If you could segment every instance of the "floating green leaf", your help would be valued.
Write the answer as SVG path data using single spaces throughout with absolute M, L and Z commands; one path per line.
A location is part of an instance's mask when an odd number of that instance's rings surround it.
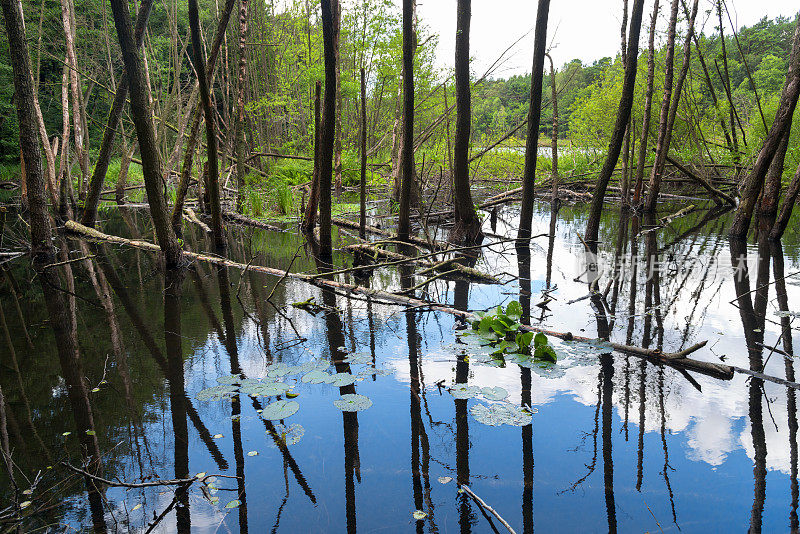
M 326 382 L 330 379 L 330 373 L 321 370 L 315 369 L 305 374 L 301 379 L 302 382 L 312 384 L 318 384 Z
M 473 416 L 478 422 L 491 426 L 499 426 L 503 424 L 514 426 L 526 426 L 532 423 L 532 414 L 527 409 L 506 403 L 499 403 L 490 405 L 480 404 L 476 404 L 469 410 Z
M 223 438 L 223 435 L 221 434 L 215 434 L 213 437 L 213 439 L 219 439 Z
M 233 385 L 224 384 L 204 389 L 197 393 L 196 398 L 201 401 L 217 401 L 229 398 L 237 393 L 238 389 Z
M 358 412 L 367 409 L 373 405 L 372 400 L 365 396 L 358 394 L 343 394 L 339 400 L 334 401 L 334 405 L 341 410 L 345 412 Z
M 86 430 L 86 434 L 90 436 L 94 436 L 96 435 L 96 431 L 92 430 Z
M 351 364 L 367 364 L 372 363 L 372 357 L 371 353 L 367 352 L 359 352 L 350 354 L 344 358 L 344 361 Z
M 293 424 L 288 426 L 282 425 L 276 425 L 274 430 L 269 430 L 266 432 L 281 442 L 280 444 L 288 446 L 294 445 L 300 441 L 304 434 L 304 429 L 302 425 L 298 424 Z M 269 443 L 274 446 L 274 441 Z
M 265 382 L 244 386 L 240 390 L 242 394 L 246 394 L 254 397 L 265 396 L 265 397 L 282 395 L 288 391 L 291 386 L 281 382 Z
M 482 388 L 482 395 L 488 400 L 494 401 L 498 401 L 503 400 L 508 397 L 508 391 L 501 387 L 496 386 L 494 387 L 486 387 Z
M 220 384 L 227 385 L 240 384 L 243 378 L 239 375 L 229 375 L 225 376 L 217 377 L 216 381 Z
M 265 406 L 261 414 L 261 417 L 268 420 L 281 420 L 289 417 L 295 414 L 299 409 L 299 403 L 295 401 L 285 400 L 279 400 Z
M 347 386 L 352 384 L 356 381 L 356 377 L 350 373 L 338 373 L 331 376 L 329 383 L 336 387 L 342 387 Z
M 523 313 L 523 309 L 521 304 L 516 301 L 512 301 L 507 305 L 506 310 L 506 315 L 511 318 L 518 322 Z
M 420 520 L 424 520 L 427 516 L 428 514 L 423 511 L 419 510 L 415 510 L 412 515 L 414 519 L 418 521 Z
M 233 500 L 228 503 L 225 507 L 227 509 L 233 509 L 238 507 L 242 504 L 240 500 Z
M 456 399 L 462 400 L 472 398 L 478 395 L 482 392 L 481 388 L 474 386 L 470 386 L 466 384 L 455 384 L 449 390 L 452 396 Z
M 136 505 L 131 509 L 131 511 L 135 511 L 143 507 L 142 503 L 140 503 Z
M 246 454 L 250 457 L 258 456 L 259 455 L 258 451 L 250 451 Z
M 536 359 L 554 363 L 557 361 L 557 355 L 553 347 L 547 344 L 545 345 L 539 346 L 535 349 L 534 354 L 534 358 Z
M 31 505 L 33 503 L 29 500 L 27 500 L 20 503 L 20 509 L 25 509 Z
M 442 484 L 447 484 L 453 480 L 452 477 L 446 476 L 440 476 L 442 477 L 438 477 L 438 482 Z

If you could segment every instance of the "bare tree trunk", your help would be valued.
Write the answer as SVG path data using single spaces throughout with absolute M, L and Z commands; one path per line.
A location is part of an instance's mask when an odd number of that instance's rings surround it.
M 319 183 L 321 132 L 321 82 L 317 81 L 315 89 L 314 116 L 315 125 L 314 132 L 314 165 L 311 182 L 309 197 L 305 210 L 302 226 L 303 230 L 307 232 L 312 232 L 316 225 L 320 194 Z
M 149 97 L 141 59 L 135 44 L 127 2 L 123 0 L 112 0 L 111 4 L 123 58 L 129 81 L 131 99 L 131 112 L 136 129 L 139 146 L 148 201 L 158 240 L 164 254 L 167 266 L 175 266 L 181 262 L 181 250 L 176 237 L 169 223 L 166 202 L 162 189 L 162 171 L 161 158 L 157 148 Z
M 320 255 L 328 264 L 332 259 L 331 210 L 331 191 L 333 155 L 335 131 L 336 68 L 337 58 L 336 44 L 335 11 L 338 7 L 338 0 L 321 0 L 322 8 L 322 17 L 325 75 L 325 92 L 322 117 L 322 129 L 320 139 L 319 200 L 320 212 Z
M 239 52 L 237 106 L 236 135 L 235 144 L 237 184 L 237 197 L 236 204 L 237 212 L 242 213 L 243 207 L 244 181 L 245 168 L 244 165 L 244 127 L 246 118 L 245 115 L 245 86 L 247 74 L 246 44 L 248 0 L 239 0 Z
M 648 61 L 648 71 L 647 86 L 645 96 L 645 105 L 640 143 L 640 149 L 638 154 L 635 183 L 632 204 L 634 206 L 638 206 L 640 202 L 642 193 L 644 172 L 651 119 L 653 89 L 655 74 L 655 32 L 659 9 L 659 0 L 655 0 L 651 20 L 649 36 Z
M 670 112 L 673 99 L 678 102 L 680 95 L 676 90 L 677 94 L 673 97 L 674 60 L 676 30 L 679 0 L 672 0 L 671 13 L 668 30 L 664 89 L 659 122 L 659 129 L 656 146 L 656 158 L 650 174 L 648 195 L 644 207 L 646 211 L 654 211 L 656 206 L 663 172 L 669 148 L 671 134 L 670 129 Z M 687 31 L 691 32 L 691 28 Z
M 586 229 L 585 240 L 591 247 L 597 245 L 600 222 L 606 190 L 619 158 L 626 130 L 629 123 L 632 110 L 638 59 L 638 47 L 644 4 L 644 0 L 635 0 L 632 8 L 623 87 L 615 124 L 610 143 L 607 157 L 601 170 L 593 195 L 589 218 Z
M 769 239 L 776 241 L 780 240 L 784 233 L 788 225 L 800 191 L 800 166 L 799 166 L 787 190 L 785 198 L 778 217 L 774 224 L 772 229 L 769 235 Z
M 343 111 L 342 104 L 341 79 L 341 61 L 340 42 L 341 20 L 341 5 L 340 0 L 336 0 L 334 4 L 335 9 L 334 14 L 334 27 L 335 31 L 334 35 L 335 43 L 334 47 L 336 54 L 336 110 L 335 114 L 336 118 L 335 134 L 334 157 L 335 189 L 337 197 L 341 194 L 342 188 L 342 164 L 341 160 L 342 152 L 342 115 Z
M 448 241 L 458 244 L 469 244 L 477 242 L 481 237 L 481 223 L 477 216 L 470 191 L 469 170 L 469 147 L 471 131 L 471 91 L 469 75 L 469 56 L 471 9 L 471 0 L 458 0 L 455 57 L 456 108 L 457 107 L 453 174 L 455 223 L 449 234 Z
M 788 72 L 774 121 L 754 163 L 750 174 L 744 179 L 742 189 L 742 197 L 730 231 L 730 236 L 734 238 L 743 239 L 747 236 L 753 212 L 768 171 L 781 142 L 785 132 L 789 129 L 794 111 L 800 94 L 800 18 L 798 18 L 793 39 Z
M 558 134 L 559 122 L 557 97 L 556 76 L 552 56 L 548 53 L 545 54 L 549 60 L 550 66 L 551 98 L 551 102 L 553 110 L 552 130 L 551 141 L 552 162 L 551 175 L 552 184 L 551 201 L 555 206 L 558 198 Z M 627 0 L 625 13 L 627 18 Z M 624 31 L 623 33 L 623 43 L 624 41 Z
M 176 198 L 171 217 L 171 223 L 176 234 L 181 235 L 182 231 L 183 206 L 190 182 L 194 153 L 199 137 L 200 120 L 203 116 L 202 106 L 196 106 L 191 113 L 191 127 L 189 137 L 186 144 L 182 166 L 180 179 L 176 193 Z M 226 0 L 224 7 L 217 25 L 215 36 L 208 57 L 205 68 L 207 78 L 213 81 L 216 61 L 233 8 L 234 0 Z M 198 191 L 200 187 L 200 180 L 198 176 Z
M 75 49 L 75 30 L 73 26 L 73 19 L 72 6 L 70 0 L 61 0 L 61 6 L 62 22 L 64 30 L 66 54 L 66 63 L 69 69 L 69 83 L 74 131 L 74 140 L 76 153 L 81 171 L 81 186 L 78 193 L 85 193 L 85 183 L 88 178 L 88 135 L 84 128 L 85 122 L 83 115 L 81 85 L 77 69 L 78 65 Z
M 739 152 L 735 120 L 736 110 L 733 101 L 730 80 L 724 32 L 724 27 L 722 17 L 722 0 L 717 0 L 717 11 L 719 23 L 719 27 L 724 74 L 724 79 L 721 75 L 723 86 L 724 86 L 729 105 L 729 118 L 734 150 L 737 155 L 737 161 Z M 746 140 L 743 140 L 746 147 Z
M 128 81 L 127 74 L 123 71 L 120 81 L 117 87 L 104 131 L 99 154 L 90 181 L 85 200 L 85 205 L 81 222 L 87 226 L 93 227 L 96 220 L 97 208 L 110 161 L 115 137 L 128 94 Z M 153 0 L 142 0 L 137 16 L 135 30 L 135 38 L 137 49 L 141 48 L 145 28 L 152 8 Z
M 773 228 L 777 215 L 781 192 L 785 158 L 788 148 L 791 129 L 791 118 L 790 123 L 785 131 L 769 169 L 766 178 L 759 206 L 758 225 L 761 232 L 768 232 Z
M 365 69 L 361 66 L 360 73 L 361 107 L 361 147 L 360 178 L 360 228 L 359 235 L 362 240 L 366 238 L 365 228 L 366 224 L 366 181 L 367 159 L 367 127 L 366 104 L 366 80 Z
M 538 133 L 541 114 L 541 106 L 544 60 L 545 53 L 550 0 L 539 0 L 538 5 L 535 29 L 533 63 L 531 76 L 530 105 L 528 115 L 528 123 L 522 191 L 522 200 L 520 220 L 520 227 L 518 233 L 519 244 L 523 246 L 529 246 L 528 240 L 531 236 L 531 232 L 533 213 L 534 189 L 536 174 L 536 164 L 538 149 Z
M 414 167 L 413 158 L 414 144 L 413 140 L 414 128 L 414 75 L 413 66 L 416 40 L 414 36 L 414 0 L 403 0 L 403 17 L 402 21 L 403 43 L 403 97 L 404 101 L 403 122 L 403 139 L 402 143 L 400 167 L 402 171 L 402 179 L 397 233 L 400 240 L 407 240 L 410 236 L 410 211 L 412 184 L 414 177 Z
M 131 160 L 132 148 L 129 148 L 124 136 L 124 131 L 121 140 L 121 156 L 120 169 L 117 181 L 115 195 L 115 199 L 118 204 L 125 204 L 125 189 L 127 181 L 129 166 Z

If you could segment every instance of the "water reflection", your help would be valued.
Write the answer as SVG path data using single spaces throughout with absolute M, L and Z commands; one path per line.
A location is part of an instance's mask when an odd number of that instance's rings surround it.
M 502 527 L 455 484 L 467 484 L 519 531 L 646 530 L 679 526 L 684 531 L 749 528 L 753 531 L 798 531 L 798 463 L 796 391 L 739 374 L 730 382 L 689 375 L 630 356 L 555 342 L 562 359 L 554 368 L 487 365 L 474 348 L 461 343 L 453 350 L 454 332 L 466 326 L 451 316 L 388 305 L 375 294 L 348 300 L 343 292 L 241 270 L 196 263 L 183 273 L 166 273 L 149 253 L 71 241 L 64 244 L 52 283 L 64 304 L 55 321 L 45 310 L 46 297 L 39 287 L 24 288 L 29 275 L 21 264 L 10 263 L 0 296 L 0 318 L 10 333 L 0 353 L 8 441 L 20 473 L 30 476 L 68 453 L 70 460 L 124 481 L 189 476 L 198 471 L 231 475 L 213 505 L 197 484 L 185 491 L 121 491 L 74 478 L 65 486 L 60 468 L 49 470 L 33 502 L 59 502 L 47 518 L 75 528 L 147 530 L 159 515 L 161 531 L 355 531 L 483 532 Z M 538 232 L 548 235 L 515 252 L 498 246 L 463 261 L 502 278 L 505 285 L 487 286 L 444 277 L 415 292 L 417 297 L 439 295 L 459 310 L 476 310 L 519 299 L 528 323 L 671 352 L 705 339 L 710 343 L 697 358 L 724 362 L 794 381 L 792 303 L 799 299 L 797 244 L 730 243 L 723 237 L 727 216 L 718 210 L 698 211 L 669 224 L 612 212 L 604 222 L 598 254 L 613 259 L 589 279 L 574 257 L 586 253 L 578 236 L 585 217 L 580 207 L 542 205 L 537 216 Z M 298 395 L 299 412 L 280 424 L 258 416 L 271 399 L 238 394 L 219 402 L 199 401 L 195 394 L 226 374 L 263 379 L 272 361 L 296 365 L 324 357 L 331 372 L 355 374 L 364 379 L 342 388 L 302 383 L 297 376 L 284 378 Z M 323 274 L 346 267 L 343 255 L 324 263 L 292 234 L 230 229 L 228 253 L 236 261 Z M 510 404 L 537 408 L 532 425 L 521 428 L 483 426 L 470 411 L 486 399 L 454 399 L 445 387 L 454 383 L 506 388 Z M 423 281 L 410 266 L 359 272 L 358 284 L 401 292 Z M 145 238 L 153 232 L 134 209 L 109 220 L 107 232 Z M 332 404 L 341 394 L 357 393 L 371 397 L 374 405 L 361 413 L 341 412 Z M 495 233 L 513 236 L 514 209 L 497 213 Z M 299 443 L 287 444 L 280 434 L 293 422 L 306 429 Z M 188 228 L 184 239 L 192 250 L 206 250 L 202 235 Z M 311 298 L 323 307 L 317 316 L 290 305 Z M 63 333 L 71 337 L 74 350 L 62 356 L 57 342 Z M 364 363 L 350 364 L 344 356 L 364 351 Z M 348 274 L 325 275 L 345 284 Z M 427 513 L 425 519 L 413 519 L 415 509 Z M 38 357 L 29 358 L 28 336 Z M 744 271 L 737 262 L 743 255 L 749 260 Z

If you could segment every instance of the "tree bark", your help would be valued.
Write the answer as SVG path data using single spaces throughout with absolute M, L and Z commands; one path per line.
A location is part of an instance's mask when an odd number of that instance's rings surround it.
M 556 78 L 552 56 L 548 53 L 545 54 L 549 60 L 550 67 L 551 102 L 553 113 L 551 143 L 552 160 L 551 171 L 552 188 L 551 197 L 551 201 L 555 206 L 558 196 L 558 133 L 559 123 Z M 625 41 L 624 32 L 623 33 L 623 49 L 627 48 L 624 45 Z M 625 12 L 627 19 L 627 0 Z
M 236 208 L 238 213 L 242 213 L 243 207 L 244 181 L 245 168 L 244 163 L 244 147 L 245 107 L 245 88 L 247 73 L 246 45 L 248 0 L 239 0 L 239 54 L 237 94 L 237 111 L 235 149 L 236 158 L 237 192 Z
M 414 165 L 413 161 L 414 141 L 414 75 L 413 69 L 415 46 L 413 11 L 414 0 L 403 0 L 402 23 L 403 45 L 403 131 L 400 164 L 402 177 L 397 234 L 399 239 L 406 240 L 410 237 L 410 211 L 412 184 L 414 177 Z
M 195 106 L 191 113 L 191 127 L 189 137 L 187 141 L 183 159 L 180 178 L 176 194 L 176 199 L 171 216 L 171 224 L 177 235 L 182 235 L 183 204 L 188 190 L 191 175 L 194 153 L 199 135 L 200 121 L 203 116 L 202 106 Z M 226 0 L 225 4 L 218 23 L 213 43 L 209 52 L 205 68 L 207 78 L 213 81 L 216 61 L 228 24 L 235 0 Z M 198 180 L 198 190 L 201 189 L 200 180 Z M 189 101 L 192 102 L 192 96 Z
M 334 1 L 334 49 L 336 53 L 336 109 L 335 114 L 336 120 L 335 133 L 334 156 L 335 189 L 337 197 L 341 194 L 342 188 L 342 164 L 341 160 L 342 152 L 342 116 L 343 112 L 342 103 L 341 80 L 341 60 L 340 43 L 341 21 L 341 5 L 340 0 Z
M 338 7 L 338 0 L 321 0 L 322 8 L 323 41 L 324 51 L 325 87 L 323 109 L 323 115 L 320 148 L 320 168 L 319 175 L 320 213 L 319 217 L 320 227 L 320 256 L 327 262 L 332 261 L 331 208 L 331 199 L 332 171 L 335 130 L 336 92 L 336 69 L 337 57 L 336 44 L 335 11 Z
M 658 196 L 666 159 L 669 149 L 671 138 L 672 121 L 674 121 L 673 106 L 677 107 L 680 98 L 681 82 L 677 85 L 673 95 L 674 59 L 676 30 L 679 1 L 673 0 L 669 25 L 666 58 L 666 65 L 664 91 L 660 114 L 659 129 L 656 147 L 656 158 L 650 174 L 648 197 L 643 208 L 647 211 L 655 211 Z M 685 49 L 685 59 L 683 68 L 688 69 L 688 57 L 689 51 Z M 693 16 L 686 36 L 690 38 L 693 27 Z M 696 14 L 696 4 L 692 12 Z
M 455 57 L 456 106 L 457 110 L 455 139 L 454 144 L 453 179 L 454 193 L 453 197 L 455 217 L 454 225 L 449 234 L 448 241 L 458 244 L 473 244 L 481 238 L 481 223 L 476 213 L 471 194 L 469 176 L 469 149 L 471 130 L 471 92 L 469 70 L 469 55 L 471 12 L 471 0 L 458 0 Z
M 614 128 L 609 146 L 608 154 L 600 173 L 593 195 L 585 237 L 586 242 L 592 247 L 596 247 L 598 239 L 600 220 L 605 196 L 609 181 L 618 161 L 627 127 L 629 123 L 632 110 L 638 59 L 638 47 L 644 4 L 644 0 L 635 0 L 631 13 L 628 43 L 623 88 Z
M 320 193 L 319 188 L 319 168 L 321 136 L 321 82 L 317 81 L 315 89 L 314 114 L 315 127 L 314 128 L 314 143 L 313 147 L 314 151 L 314 164 L 308 201 L 306 205 L 302 225 L 302 229 L 309 234 L 316 227 Z
M 743 239 L 747 236 L 753 212 L 768 171 L 781 142 L 785 132 L 789 129 L 794 111 L 800 94 L 800 18 L 798 18 L 794 34 L 787 77 L 783 89 L 774 121 L 754 163 L 751 172 L 744 180 L 742 191 L 742 198 L 730 231 L 731 238 Z
M 360 224 L 359 235 L 362 240 L 366 238 L 365 225 L 366 227 L 366 181 L 367 159 L 367 139 L 366 92 L 366 79 L 365 70 L 362 66 L 360 70 L 361 113 L 361 141 L 360 150 L 361 154 L 360 171 Z
M 788 225 L 800 191 L 800 166 L 799 166 L 787 190 L 783 204 L 781 208 L 780 213 L 769 235 L 769 239 L 776 241 L 780 240 L 784 233 Z
M 533 63 L 531 75 L 530 104 L 529 108 L 524 171 L 523 176 L 521 212 L 520 219 L 520 227 L 518 233 L 519 245 L 528 246 L 528 240 L 531 236 L 533 213 L 534 192 L 538 146 L 538 133 L 541 114 L 541 107 L 544 59 L 546 48 L 547 30 L 550 0 L 539 0 L 538 3 L 535 29 Z
M 84 225 L 93 227 L 96 221 L 97 208 L 111 158 L 115 137 L 128 94 L 128 79 L 124 70 L 118 84 L 104 130 L 99 153 L 90 181 L 85 201 L 85 205 L 81 221 Z M 135 30 L 136 48 L 141 48 L 145 29 L 152 8 L 153 0 L 142 0 L 137 16 Z
M 162 189 L 162 161 L 157 147 L 147 86 L 141 60 L 134 39 L 128 6 L 126 0 L 111 0 L 112 9 L 124 62 L 128 77 L 131 99 L 131 112 L 137 134 L 147 195 L 151 214 L 159 243 L 162 248 L 167 266 L 179 265 L 181 258 L 181 249 L 170 225 L 165 198 Z
M 655 74 L 655 32 L 659 9 L 659 0 L 655 0 L 651 20 L 649 36 L 648 61 L 648 71 L 647 86 L 645 96 L 645 106 L 643 120 L 643 124 L 640 141 L 640 150 L 638 154 L 635 183 L 632 204 L 634 206 L 638 206 L 640 202 L 642 193 L 645 162 L 650 129 L 652 105 L 653 89 Z
M 226 244 L 222 221 L 220 201 L 218 155 L 216 131 L 216 118 L 211 102 L 202 44 L 200 34 L 200 29 L 197 0 L 189 0 L 189 18 L 193 53 L 192 57 L 198 79 L 200 96 L 204 112 L 207 149 L 208 173 L 208 194 L 211 206 L 212 224 L 212 229 L 216 250 L 221 251 L 226 248 Z
M 783 135 L 767 174 L 759 206 L 758 223 L 760 231 L 765 232 L 769 232 L 774 225 L 777 216 L 781 192 L 785 158 L 787 152 L 791 130 L 791 118 L 790 123 Z

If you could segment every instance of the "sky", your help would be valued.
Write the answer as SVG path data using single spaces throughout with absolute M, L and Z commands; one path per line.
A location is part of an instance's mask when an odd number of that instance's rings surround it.
M 530 72 L 531 68 L 533 44 L 533 29 L 536 17 L 536 0 L 472 0 L 471 49 L 473 74 L 480 76 L 508 46 L 528 32 L 526 37 L 509 52 L 507 61 L 493 74 L 495 78 Z M 616 55 L 620 48 L 620 27 L 622 16 L 622 0 L 552 0 L 550 6 L 547 42 L 553 45 L 552 55 L 557 68 L 575 57 L 589 63 L 603 57 Z M 456 0 L 418 0 L 418 15 L 423 23 L 441 37 L 436 59 L 441 67 L 449 67 L 453 63 L 456 16 Z M 727 4 L 736 27 L 751 25 L 763 17 L 792 16 L 798 12 L 798 3 L 790 0 L 728 0 Z M 715 23 L 704 14 L 713 5 L 711 0 L 700 0 L 698 22 L 705 25 L 705 34 L 713 33 Z M 641 43 L 645 45 L 653 0 L 645 2 Z M 665 28 L 670 1 L 661 0 L 660 26 Z M 402 0 L 392 0 L 400 6 Z

